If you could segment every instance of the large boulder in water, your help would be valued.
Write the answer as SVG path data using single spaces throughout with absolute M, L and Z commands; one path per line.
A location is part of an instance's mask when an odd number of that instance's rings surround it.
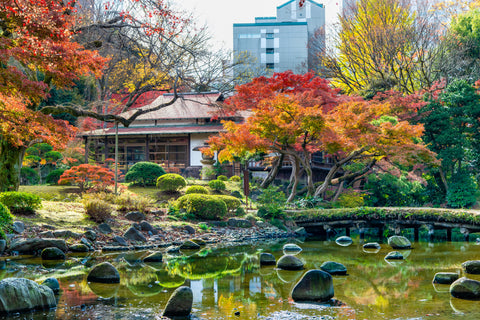
M 44 249 L 43 249 L 41 253 L 42 260 L 65 260 L 66 258 L 66 256 L 64 252 L 56 247 L 49 247 Z
M 453 297 L 463 299 L 476 300 L 480 299 L 480 282 L 475 280 L 470 279 L 463 277 L 453 282 L 450 288 L 450 293 Z
M 480 260 L 469 260 L 471 261 L 466 261 L 462 263 L 462 267 L 465 273 L 472 274 L 480 274 Z
M 176 289 L 172 294 L 170 298 L 167 303 L 162 316 L 169 317 L 186 317 L 190 315 L 192 309 L 193 299 L 193 292 L 189 287 L 183 286 Z
M 38 284 L 32 280 L 20 278 L 10 278 L 0 281 L 0 314 L 19 312 L 32 310 L 35 309 L 46 309 L 55 307 L 57 303 L 55 297 L 54 293 L 49 287 Z
M 285 270 L 301 270 L 305 267 L 304 266 L 303 262 L 298 258 L 292 255 L 284 255 L 278 260 L 277 264 L 277 268 Z
M 329 273 L 319 270 L 311 270 L 304 274 L 304 275 L 295 286 L 292 291 L 292 299 L 295 301 L 309 301 L 324 302 L 330 300 L 334 295 L 334 291 L 332 277 Z
M 120 276 L 118 270 L 114 266 L 107 262 L 99 264 L 92 268 L 87 277 L 87 281 L 91 282 L 110 283 L 120 283 Z
M 40 250 L 50 247 L 55 247 L 65 252 L 67 251 L 67 247 L 66 243 L 64 239 L 35 238 L 26 239 L 21 237 L 20 239 L 13 241 L 10 245 L 8 252 L 12 252 L 16 251 L 20 254 L 33 254 Z
M 444 284 L 451 284 L 459 278 L 459 276 L 457 273 L 447 272 L 439 272 L 434 275 L 433 283 Z
M 347 269 L 343 264 L 331 261 L 325 261 L 320 267 L 321 270 L 330 274 L 331 275 L 346 275 L 347 273 Z
M 388 245 L 389 245 L 394 249 L 410 249 L 411 247 L 411 242 L 406 238 L 402 236 L 392 236 L 388 238 Z

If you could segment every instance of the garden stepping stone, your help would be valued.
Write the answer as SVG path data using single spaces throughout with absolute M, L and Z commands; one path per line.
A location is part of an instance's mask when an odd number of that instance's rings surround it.
M 480 274 L 480 260 L 469 260 L 471 261 L 466 261 L 462 263 L 462 267 L 465 273 L 472 274 Z
M 443 284 L 451 284 L 455 281 L 459 279 L 459 274 L 450 272 L 438 272 L 440 273 L 436 273 L 432 282 L 434 283 Z
M 367 243 L 363 245 L 363 248 L 366 249 L 381 249 L 381 247 L 379 243 L 375 242 L 369 242 L 371 243 Z
M 295 244 L 288 243 L 290 244 L 286 244 L 283 246 L 283 250 L 284 252 L 295 253 L 300 253 L 302 250 L 302 248 Z
M 331 275 L 346 275 L 347 273 L 347 269 L 343 264 L 331 261 L 325 261 L 320 267 L 321 270 L 330 274 Z
M 303 275 L 303 276 L 295 286 L 292 291 L 292 299 L 295 301 L 306 301 L 325 302 L 330 300 L 334 296 L 334 292 L 332 276 L 328 273 L 320 270 L 310 270 Z
M 480 299 L 480 282 L 476 280 L 469 279 L 465 277 L 462 277 L 451 284 L 450 289 L 450 293 L 453 297 L 461 299 L 476 300 Z
M 93 267 L 89 273 L 87 277 L 87 281 L 91 282 L 110 283 L 120 283 L 120 276 L 118 270 L 114 266 L 107 262 L 103 262 Z
M 388 245 L 392 247 L 394 249 L 410 249 L 411 247 L 411 242 L 406 238 L 402 236 L 392 236 L 388 238 Z
M 260 260 L 259 258 L 260 264 L 261 266 L 274 265 L 276 265 L 276 260 L 272 253 L 261 253 L 260 256 Z
M 305 267 L 304 266 L 303 262 L 298 258 L 292 255 L 284 255 L 278 260 L 277 264 L 277 268 L 285 270 L 301 270 Z
M 66 258 L 66 256 L 64 252 L 56 247 L 49 247 L 42 250 L 41 255 L 42 260 L 65 260 Z
M 400 252 L 396 251 L 392 251 L 387 254 L 384 259 L 389 260 L 403 260 L 404 258 L 404 257 Z
M 186 317 L 190 315 L 192 309 L 193 301 L 193 293 L 190 288 L 185 286 L 181 286 L 174 291 L 168 301 L 162 315 L 165 317 Z
M 353 242 L 353 241 L 350 237 L 346 236 L 340 236 L 342 237 L 338 237 L 335 241 L 338 245 L 343 246 L 348 246 L 352 244 Z

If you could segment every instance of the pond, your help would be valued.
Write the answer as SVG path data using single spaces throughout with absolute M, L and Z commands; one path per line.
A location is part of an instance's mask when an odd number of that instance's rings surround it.
M 153 319 L 161 313 L 171 293 L 181 285 L 189 286 L 194 292 L 193 318 L 210 319 L 285 319 L 430 319 L 480 319 L 480 301 L 466 301 L 450 297 L 448 285 L 432 285 L 434 273 L 445 271 L 461 273 L 461 262 L 480 258 L 480 246 L 473 243 L 452 242 L 434 243 L 413 243 L 414 249 L 402 252 L 407 260 L 391 263 L 386 262 L 383 257 L 392 250 L 384 243 L 379 251 L 365 252 L 357 239 L 351 246 L 339 246 L 333 241 L 311 241 L 303 242 L 292 240 L 304 249 L 297 256 L 305 262 L 306 269 L 302 271 L 282 271 L 269 266 L 260 268 L 258 258 L 260 252 L 272 252 L 278 260 L 283 254 L 282 248 L 285 241 L 257 244 L 232 248 L 205 249 L 195 252 L 187 252 L 181 256 L 168 256 L 165 263 L 143 264 L 140 259 L 150 252 L 78 255 L 70 256 L 66 263 L 59 265 L 42 265 L 41 259 L 29 257 L 11 257 L 0 262 L 0 279 L 11 277 L 24 277 L 39 281 L 52 276 L 59 279 L 61 287 L 58 306 L 56 310 L 9 316 L 0 319 Z M 335 299 L 331 304 L 306 304 L 294 303 L 289 296 L 294 285 L 307 270 L 319 268 L 324 261 L 337 261 L 347 266 L 348 276 L 333 276 Z M 93 284 L 86 281 L 88 270 L 100 261 L 109 261 L 118 268 L 122 282 L 118 285 Z

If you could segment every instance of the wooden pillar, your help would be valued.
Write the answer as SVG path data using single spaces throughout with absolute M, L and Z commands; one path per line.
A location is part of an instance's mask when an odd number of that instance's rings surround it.
M 145 161 L 149 162 L 149 136 L 147 133 L 145 140 L 146 141 L 145 146 Z
M 84 162 L 87 163 L 88 163 L 89 150 L 88 146 L 89 140 L 88 142 L 88 138 L 86 135 L 84 138 L 85 151 L 84 158 Z
M 334 229 L 332 229 L 330 225 L 324 225 L 324 228 L 326 232 L 326 236 L 327 240 L 331 237 L 335 235 L 335 233 L 336 233 Z
M 464 240 L 464 241 L 469 242 L 469 230 L 466 228 L 462 228 L 464 227 L 460 228 L 460 232 L 463 234 Z
M 109 136 L 105 135 L 104 140 L 104 154 L 105 160 L 109 158 L 108 147 L 108 137 Z
M 451 242 L 452 240 L 452 230 L 451 228 L 447 228 L 446 231 L 447 241 Z
M 350 227 L 346 227 L 345 230 L 346 236 L 350 237 L 351 233 L 350 232 Z
M 358 223 L 357 225 L 357 229 L 359 234 L 360 240 L 364 240 L 365 238 L 365 225 L 362 223 Z
M 419 229 L 418 227 L 414 227 L 414 241 L 417 242 L 419 241 Z

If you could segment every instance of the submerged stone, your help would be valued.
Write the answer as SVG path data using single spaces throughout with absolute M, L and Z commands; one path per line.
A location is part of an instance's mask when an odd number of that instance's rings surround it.
M 334 296 L 334 292 L 332 276 L 328 273 L 320 270 L 309 270 L 299 281 L 295 286 L 292 291 L 292 299 L 295 301 L 307 301 L 324 302 L 330 300 Z

